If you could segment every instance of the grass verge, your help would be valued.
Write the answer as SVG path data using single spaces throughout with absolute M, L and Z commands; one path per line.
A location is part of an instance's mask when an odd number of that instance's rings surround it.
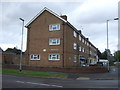
M 48 78 L 64 78 L 62 79 L 67 78 L 68 74 L 64 73 L 50 72 L 42 72 L 36 71 L 24 70 L 20 72 L 19 70 L 15 69 L 2 68 L 2 74 L 9 74 L 14 75 L 27 76 L 41 77 Z

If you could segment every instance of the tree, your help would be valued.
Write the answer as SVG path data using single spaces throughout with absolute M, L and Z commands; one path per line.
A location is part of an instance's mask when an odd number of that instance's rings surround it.
M 15 47 L 12 49 L 13 48 L 9 48 L 4 52 L 8 52 L 15 53 L 19 55 L 20 55 L 21 51 L 22 50 L 20 50 Z
M 112 55 L 110 49 L 105 49 L 105 50 L 101 55 L 100 59 L 105 59 L 112 60 Z
M 115 52 L 114 55 L 115 61 L 119 61 L 120 63 L 120 50 L 119 50 Z
M 106 50 L 101 54 L 100 59 L 107 59 L 107 51 Z

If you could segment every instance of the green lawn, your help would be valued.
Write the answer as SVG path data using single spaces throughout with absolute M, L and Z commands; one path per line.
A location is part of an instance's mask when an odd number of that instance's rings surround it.
M 57 72 L 39 72 L 39 71 L 30 71 L 30 70 L 24 70 L 20 72 L 19 70 L 15 69 L 2 68 L 2 70 L 0 69 L 0 71 L 2 71 L 2 74 L 22 75 L 21 76 L 34 76 L 34 77 L 55 77 L 55 78 L 67 78 L 68 74 L 65 73 L 57 73 Z M 1 73 L 1 72 L 0 73 Z

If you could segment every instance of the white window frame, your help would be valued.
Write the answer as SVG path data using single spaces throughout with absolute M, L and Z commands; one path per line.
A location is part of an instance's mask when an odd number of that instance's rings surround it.
M 60 54 L 49 54 L 48 58 L 49 60 L 53 60 L 57 61 L 60 60 Z M 56 59 L 53 59 L 54 58 Z
M 87 46 L 89 46 L 89 43 L 87 41 Z
M 82 47 L 80 45 L 79 47 L 79 51 L 82 51 Z
M 85 48 L 82 48 L 82 52 L 85 52 Z
M 53 31 L 60 30 L 60 24 L 50 24 L 49 27 L 49 31 Z
M 82 38 L 81 35 L 79 35 L 79 39 L 81 42 Z
M 92 55 L 92 51 L 90 51 L 90 55 Z
M 74 37 L 77 37 L 77 34 L 74 30 L 73 33 Z
M 82 38 L 82 42 L 84 43 L 84 38 Z
M 49 41 L 49 45 L 60 45 L 60 38 L 50 38 Z
M 30 60 L 40 60 L 40 55 L 38 54 L 31 54 L 30 56 Z
M 77 43 L 74 43 L 73 45 L 73 49 L 77 50 Z
M 87 44 L 87 41 L 85 39 L 85 44 Z
M 72 62 L 76 63 L 77 61 L 77 55 L 74 55 L 74 61 Z

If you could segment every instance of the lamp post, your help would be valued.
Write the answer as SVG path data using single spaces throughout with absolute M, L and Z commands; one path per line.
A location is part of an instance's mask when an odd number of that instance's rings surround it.
M 21 44 L 21 48 L 20 59 L 20 63 L 19 70 L 21 73 L 22 69 L 22 55 L 23 43 L 23 36 L 24 24 L 24 19 L 20 18 L 19 19 L 23 22 L 22 27 L 22 31 Z
M 109 60 L 109 55 L 108 55 L 109 54 L 109 50 L 108 49 L 109 49 L 109 43 L 108 40 L 110 39 L 108 38 L 108 23 L 110 20 L 119 20 L 119 18 L 109 19 L 109 20 L 107 20 L 106 25 L 107 26 L 107 59 Z M 108 63 L 108 71 L 109 71 L 109 63 Z M 108 61 L 108 62 L 110 62 Z
M 109 21 L 108 19 L 106 24 L 107 26 L 107 50 L 108 48 L 108 21 Z
M 109 44 L 108 39 L 109 41 L 108 36 L 108 22 L 111 20 L 119 20 L 119 18 L 113 18 L 115 19 L 111 19 L 107 20 L 107 24 L 106 22 L 107 28 L 107 50 L 109 48 Z

